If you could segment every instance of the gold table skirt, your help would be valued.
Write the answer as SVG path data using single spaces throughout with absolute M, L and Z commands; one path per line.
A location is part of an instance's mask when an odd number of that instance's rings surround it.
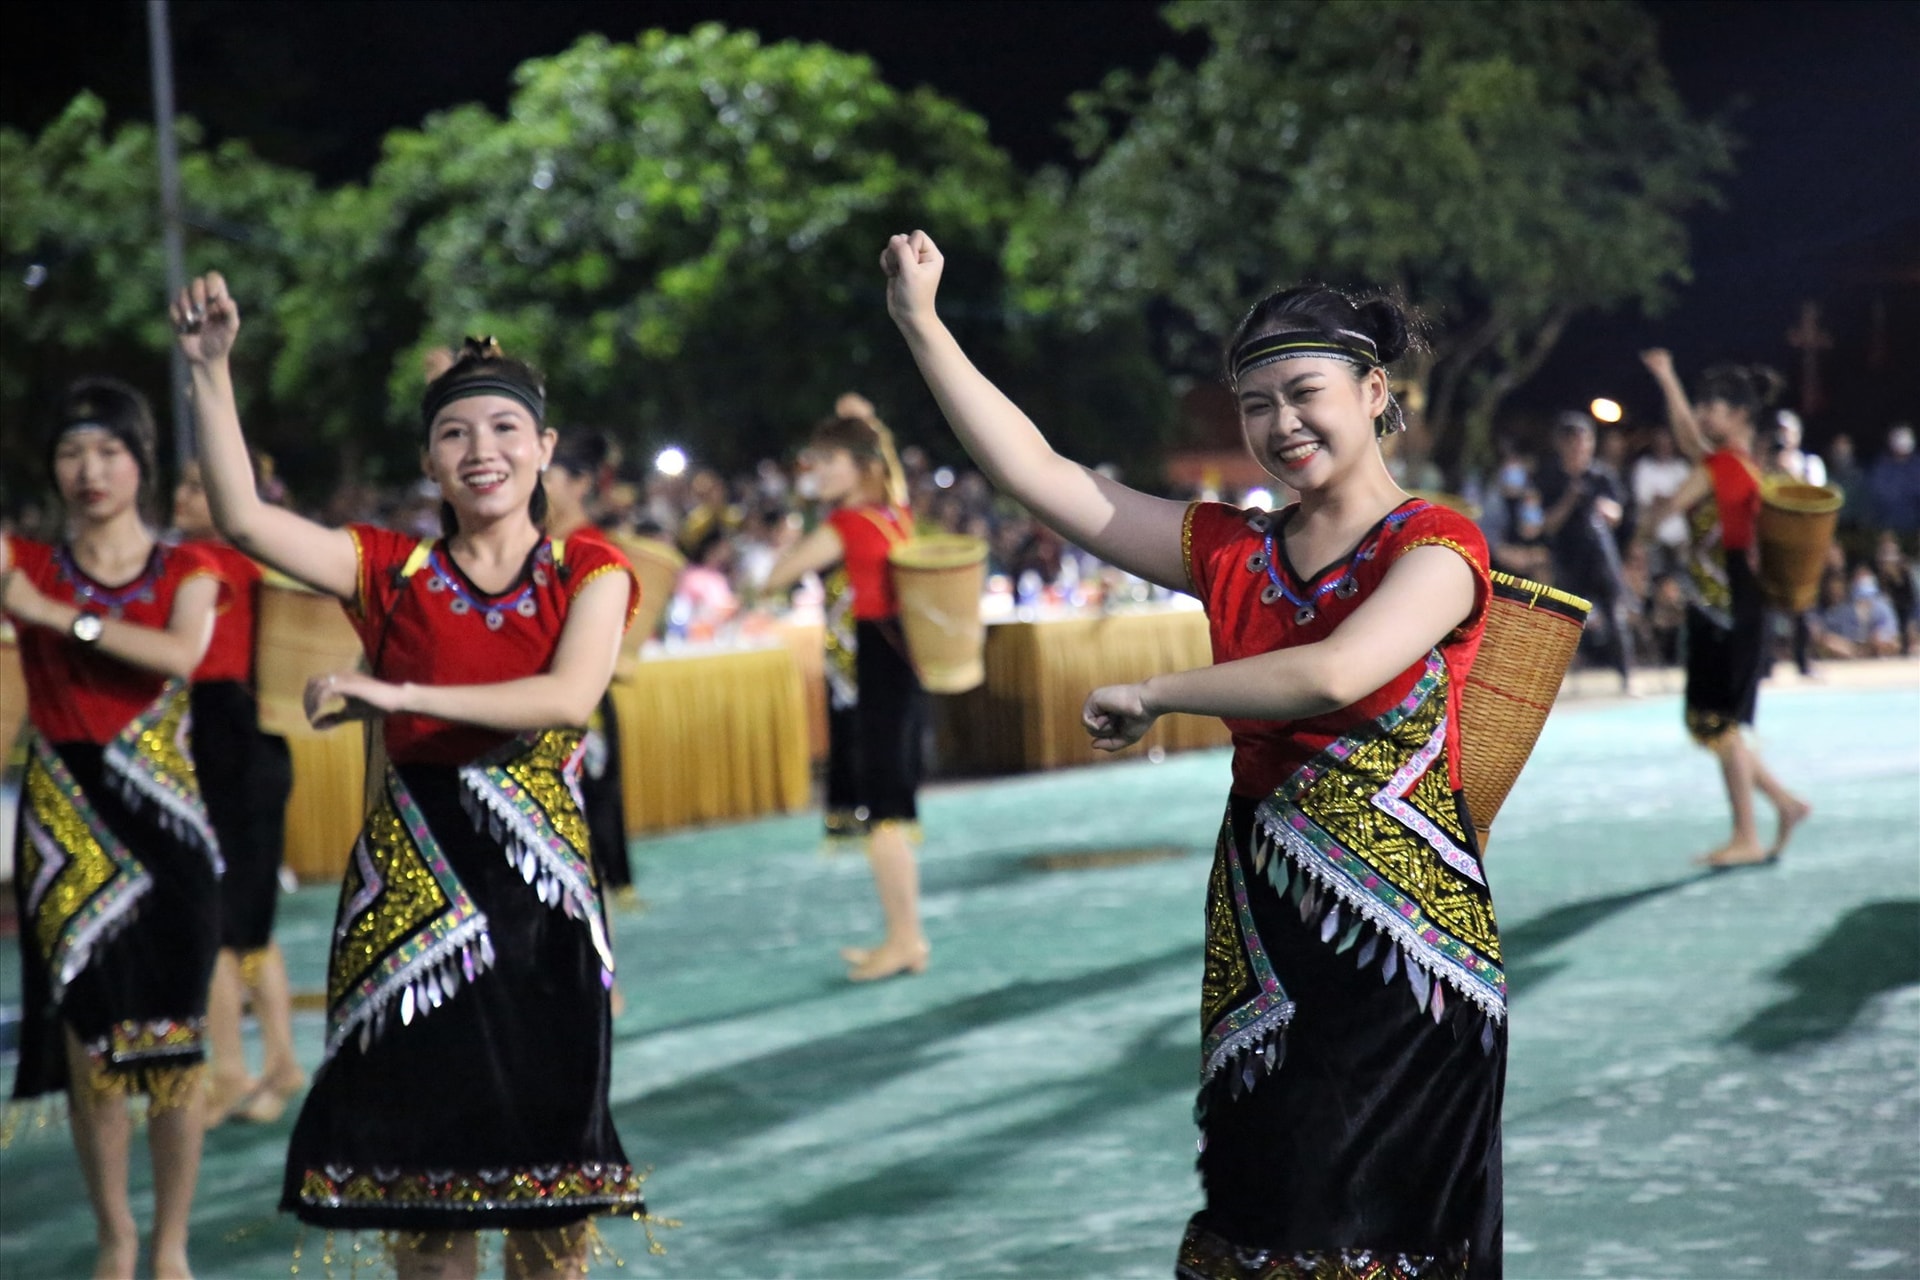
M 1210 717 L 1164 715 L 1136 745 L 1112 754 L 1093 750 L 1080 718 L 1086 696 L 1096 687 L 1137 681 L 1156 674 L 1210 665 L 1212 659 L 1207 619 L 1199 610 L 1170 610 L 1004 623 L 988 626 L 985 653 L 986 683 L 968 694 L 935 699 L 940 772 L 947 774 L 1013 773 L 1136 758 L 1156 748 L 1169 752 L 1225 746 L 1231 741 L 1223 722 Z
M 800 673 L 787 646 L 766 649 L 648 658 L 626 667 L 611 688 L 620 727 L 627 832 L 630 837 L 701 823 L 742 819 L 805 808 L 811 801 L 809 724 Z M 301 733 L 290 737 L 295 782 L 288 806 L 286 861 L 302 880 L 338 880 L 361 826 L 364 809 L 364 749 L 357 725 L 322 733 Z
M 811 802 L 809 722 L 800 673 L 788 646 L 761 649 L 649 658 L 629 667 L 611 688 L 618 717 L 628 835 L 633 836 L 695 824 L 801 810 Z

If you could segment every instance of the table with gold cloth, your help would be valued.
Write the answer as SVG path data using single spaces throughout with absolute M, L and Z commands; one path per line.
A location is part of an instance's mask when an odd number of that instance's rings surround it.
M 986 684 L 970 693 L 934 698 L 939 772 L 945 774 L 1013 773 L 1136 758 L 1156 748 L 1169 752 L 1229 745 L 1229 735 L 1219 719 L 1183 715 L 1163 716 L 1139 744 L 1113 754 L 1092 750 L 1079 716 L 1087 694 L 1100 686 L 1138 681 L 1154 674 L 1205 666 L 1212 662 L 1207 620 L 1198 609 L 1170 608 L 995 623 L 986 629 Z
M 701 823 L 741 819 L 802 809 L 811 802 L 811 759 L 808 710 L 798 666 L 788 646 L 778 643 L 762 648 L 651 655 L 624 667 L 611 688 L 619 723 L 628 836 L 635 836 Z M 295 781 L 288 809 L 286 861 L 303 880 L 338 879 L 358 832 L 363 810 L 363 751 L 360 733 L 352 726 L 322 734 L 307 732 L 291 736 Z

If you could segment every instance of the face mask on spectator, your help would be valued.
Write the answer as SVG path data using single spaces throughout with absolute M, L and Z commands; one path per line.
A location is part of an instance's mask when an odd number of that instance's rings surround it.
M 1501 468 L 1499 475 L 1499 482 L 1502 487 L 1509 489 L 1518 489 L 1525 486 L 1527 479 L 1527 473 L 1523 464 L 1515 462 L 1507 464 Z
M 1877 581 L 1869 576 L 1862 575 L 1854 580 L 1852 587 L 1852 595 L 1854 600 L 1864 602 L 1873 600 L 1879 596 L 1879 587 Z
M 1544 520 L 1544 514 L 1542 506 L 1536 501 L 1529 500 L 1521 505 L 1519 513 L 1519 522 L 1523 525 L 1541 525 Z

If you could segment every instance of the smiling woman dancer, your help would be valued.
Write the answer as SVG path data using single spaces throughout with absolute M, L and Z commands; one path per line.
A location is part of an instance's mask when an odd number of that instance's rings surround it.
M 1506 1057 L 1505 990 L 1495 918 L 1458 780 L 1458 701 L 1482 634 L 1490 586 L 1485 542 L 1471 521 L 1400 492 L 1386 469 L 1376 436 L 1400 425 L 1384 367 L 1408 348 L 1406 319 L 1388 300 L 1355 301 L 1322 286 L 1273 293 L 1250 310 L 1230 348 L 1229 370 L 1251 453 L 1301 498 L 1279 513 L 1167 501 L 1136 492 L 1056 454 L 1029 419 L 975 369 L 934 312 L 943 259 L 924 232 L 892 238 L 883 255 L 890 311 L 954 431 L 987 475 L 1063 535 L 1132 573 L 1199 597 L 1209 617 L 1216 665 L 1092 692 L 1083 714 L 1095 747 L 1112 751 L 1136 742 L 1162 713 L 1221 715 L 1234 733 L 1233 783 L 1208 889 L 1199 1118 L 1206 1205 L 1190 1222 L 1175 1265 L 1179 1277 L 1499 1276 L 1501 1268 L 1500 1112 Z
M 55 547 L 9 536 L 0 552 L 0 605 L 18 624 L 31 727 L 14 877 L 22 961 L 23 1013 L 14 1096 L 22 1099 L 66 1089 L 71 1103 L 72 1133 L 97 1226 L 96 1277 L 132 1277 L 139 1239 L 129 1199 L 130 1094 L 147 1093 L 155 1204 L 150 1263 L 157 1277 L 186 1277 L 188 1220 L 201 1154 L 205 1014 L 219 936 L 219 853 L 187 751 L 189 678 L 208 647 L 220 587 L 216 567 L 199 549 L 160 544 L 142 517 L 139 498 L 154 481 L 153 421 L 143 396 L 113 379 L 88 379 L 67 390 L 55 420 L 47 460 L 68 520 L 67 538 Z
M 474 1275 L 478 1229 L 506 1228 L 509 1276 L 582 1275 L 593 1214 L 645 1212 L 639 1183 L 613 1128 L 608 1106 L 610 949 L 575 785 L 583 726 L 607 686 L 638 588 L 623 563 L 595 538 L 564 546 L 544 536 L 541 473 L 555 447 L 539 376 L 492 345 L 471 342 L 422 398 L 423 469 L 442 491 L 445 538 L 422 541 L 362 524 L 333 530 L 262 502 L 256 494 L 227 365 L 240 317 L 220 276 L 197 279 L 173 306 L 201 417 L 204 474 L 217 526 L 240 549 L 346 604 L 372 669 L 317 677 L 306 690 L 307 712 L 317 727 L 384 715 L 387 778 L 346 871 L 329 964 L 326 1051 L 292 1135 L 281 1206 L 316 1226 L 385 1229 L 402 1277 Z

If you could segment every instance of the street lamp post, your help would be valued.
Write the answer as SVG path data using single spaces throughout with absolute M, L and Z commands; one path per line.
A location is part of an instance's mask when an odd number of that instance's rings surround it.
M 147 0 L 151 72 L 168 302 L 186 286 L 179 180 L 168 0 Z M 173 408 L 173 437 L 176 462 L 183 465 L 195 455 L 194 429 L 185 360 L 177 345 L 171 347 L 171 385 Z

